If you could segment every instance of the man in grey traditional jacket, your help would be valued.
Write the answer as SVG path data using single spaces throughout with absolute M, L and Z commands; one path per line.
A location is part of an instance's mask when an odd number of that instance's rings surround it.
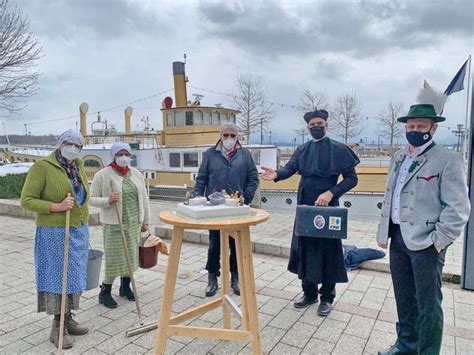
M 428 104 L 411 105 L 408 115 L 397 119 L 405 125 L 408 146 L 395 153 L 390 164 L 387 184 L 377 236 L 378 246 L 386 248 L 390 237 L 390 267 L 398 313 L 397 340 L 393 346 L 378 354 L 439 354 L 441 346 L 443 328 L 442 293 L 442 271 L 447 247 L 462 233 L 469 216 L 470 209 L 463 158 L 460 154 L 435 144 L 432 138 L 437 128 L 437 123 L 446 119 L 437 115 L 433 106 Z

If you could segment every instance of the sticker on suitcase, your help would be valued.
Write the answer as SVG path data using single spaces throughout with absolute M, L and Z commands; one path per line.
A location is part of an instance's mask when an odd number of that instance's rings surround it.
M 341 230 L 341 217 L 331 216 L 329 218 L 329 230 Z

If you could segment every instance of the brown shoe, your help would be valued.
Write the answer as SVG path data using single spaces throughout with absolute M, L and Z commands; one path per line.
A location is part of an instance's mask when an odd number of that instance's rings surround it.
M 68 333 L 72 335 L 82 335 L 87 334 L 89 330 L 87 326 L 81 325 L 76 321 L 73 319 L 73 315 L 70 311 L 66 316 L 66 324 Z
M 50 337 L 50 340 L 58 349 L 59 343 L 60 321 L 56 320 L 53 319 L 53 320 Z M 67 327 L 64 327 L 63 338 L 63 344 L 62 348 L 65 349 L 69 349 L 73 347 L 73 341 L 69 335 L 67 329 Z

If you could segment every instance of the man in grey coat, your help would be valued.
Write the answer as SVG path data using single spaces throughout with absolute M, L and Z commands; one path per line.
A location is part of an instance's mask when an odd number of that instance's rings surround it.
M 463 158 L 460 154 L 435 144 L 432 138 L 437 128 L 437 123 L 446 119 L 437 115 L 433 106 L 428 104 L 411 105 L 408 115 L 397 119 L 405 125 L 408 146 L 395 153 L 390 164 L 386 189 L 377 236 L 378 245 L 383 248 L 387 247 L 390 237 L 390 267 L 398 313 L 397 342 L 392 346 L 378 354 L 439 354 L 441 346 L 443 328 L 442 293 L 442 271 L 447 247 L 462 233 L 469 216 L 470 208 Z
M 199 170 L 192 196 L 208 196 L 213 193 L 224 190 L 229 194 L 233 194 L 238 191 L 244 199 L 245 204 L 250 204 L 259 185 L 258 172 L 250 151 L 242 147 L 238 140 L 238 130 L 235 124 L 228 122 L 221 125 L 221 133 L 219 141 L 205 152 Z M 208 284 L 205 291 L 207 297 L 214 296 L 218 288 L 218 277 L 220 273 L 220 232 L 215 230 L 209 230 L 209 239 L 208 257 L 206 265 L 208 272 Z M 230 257 L 231 287 L 236 295 L 240 295 L 240 289 L 238 279 L 237 263 L 234 239 L 230 237 Z

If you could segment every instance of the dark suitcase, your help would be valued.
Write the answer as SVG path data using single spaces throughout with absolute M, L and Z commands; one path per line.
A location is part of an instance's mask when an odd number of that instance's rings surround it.
M 342 239 L 347 239 L 347 217 L 348 213 L 346 208 L 299 205 L 296 207 L 296 221 L 295 234 L 298 236 L 321 238 Z

